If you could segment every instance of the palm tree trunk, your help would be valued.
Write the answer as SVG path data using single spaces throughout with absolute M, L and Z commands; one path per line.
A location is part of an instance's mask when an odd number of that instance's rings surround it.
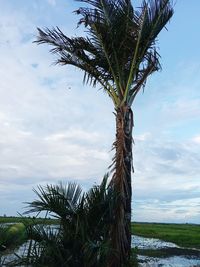
M 113 187 L 118 194 L 118 197 L 116 201 L 116 207 L 114 211 L 114 221 L 112 226 L 111 235 L 111 240 L 112 246 L 114 253 L 111 262 L 109 266 L 114 267 L 122 267 L 130 259 L 131 247 L 131 199 L 132 193 L 131 182 L 132 160 L 132 138 L 133 118 L 133 114 L 131 108 L 126 105 L 116 110 L 116 140 L 114 143 L 114 147 L 116 151 L 113 163 L 114 171 L 111 183 Z

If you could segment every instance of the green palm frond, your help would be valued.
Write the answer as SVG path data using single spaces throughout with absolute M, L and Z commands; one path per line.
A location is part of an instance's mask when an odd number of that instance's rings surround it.
M 30 242 L 26 253 L 16 261 L 16 266 L 28 265 L 37 266 L 62 267 L 66 266 L 75 267 L 81 266 L 94 267 L 104 267 L 112 250 L 110 244 L 110 237 L 109 233 L 114 214 L 113 213 L 117 195 L 114 193 L 113 189 L 108 183 L 108 175 L 105 175 L 100 185 L 96 185 L 83 194 L 80 186 L 74 183 L 69 183 L 65 185 L 61 183 L 55 185 L 39 186 L 34 191 L 38 198 L 29 204 L 27 213 L 47 211 L 60 219 L 57 226 L 37 225 L 30 224 L 26 225 L 26 232 Z
M 31 225 L 27 226 L 26 231 L 29 238 L 34 240 L 37 242 L 51 242 L 58 243 L 60 239 L 60 233 L 59 229 L 55 228 L 55 225 L 54 227 L 49 225 L 45 225 L 39 224 L 41 225 Z
M 83 71 L 84 73 L 84 82 L 96 86 L 98 83 L 111 97 L 116 108 L 126 103 L 130 106 L 139 90 L 144 86 L 148 76 L 160 68 L 159 59 L 159 55 L 156 50 L 156 39 L 158 35 L 173 15 L 173 10 L 171 0 L 153 0 L 143 1 L 142 5 L 140 9 L 134 9 L 130 0 L 76 0 L 79 2 L 89 4 L 89 7 L 82 7 L 74 12 L 81 17 L 77 25 L 84 25 L 86 29 L 87 37 L 79 37 L 69 38 L 58 28 L 48 29 L 42 30 L 38 29 L 39 34 L 36 42 L 39 44 L 47 43 L 53 46 L 51 52 L 56 54 L 58 58 L 56 62 L 63 65 L 71 65 Z
M 69 38 L 63 34 L 59 28 L 53 28 L 52 30 L 48 29 L 42 30 L 38 28 L 39 35 L 36 42 L 39 44 L 47 43 L 53 47 L 50 51 L 54 54 L 58 54 L 58 58 L 55 63 L 63 65 L 71 65 L 83 71 L 84 73 L 84 83 L 88 83 L 94 86 L 98 83 L 108 94 L 112 99 L 115 105 L 117 105 L 117 99 L 114 87 L 113 87 L 111 82 L 112 78 L 109 71 L 109 67 L 104 55 L 100 49 L 98 49 L 97 45 L 94 45 L 89 38 L 78 37 L 74 38 Z
M 87 27 L 88 31 L 87 31 L 93 43 L 99 47 L 102 51 L 105 56 L 105 60 L 109 63 L 109 70 L 112 76 L 112 81 L 114 82 L 117 92 L 118 97 L 121 98 L 123 94 L 123 89 L 126 83 L 126 71 L 125 67 L 127 63 L 127 58 L 130 54 L 130 42 L 133 48 L 135 41 L 133 37 L 134 36 L 130 36 L 130 29 L 132 28 L 136 29 L 136 24 L 134 20 L 134 15 L 132 6 L 130 1 L 79 1 L 84 2 L 91 4 L 93 8 L 81 8 L 75 12 L 83 16 L 82 17 L 79 22 L 79 24 L 83 24 Z
M 75 212 L 79 203 L 80 198 L 81 200 L 81 195 L 82 191 L 81 187 L 75 184 L 71 183 L 67 184 L 66 186 L 61 183 L 57 185 L 47 185 L 44 189 L 42 186 L 38 186 L 37 190 L 33 189 L 39 199 L 27 204 L 30 209 L 24 213 L 26 214 L 34 212 L 39 212 L 46 211 L 52 213 L 53 216 L 59 218 L 66 218 Z
M 173 10 L 171 5 L 171 1 L 167 0 L 150 0 L 148 1 L 143 1 L 143 4 L 141 8 L 141 13 L 137 16 L 138 27 L 137 44 L 134 49 L 133 56 L 131 62 L 131 67 L 129 73 L 129 78 L 126 87 L 126 91 L 124 95 L 123 103 L 127 101 L 130 107 L 134 99 L 141 87 L 145 85 L 148 76 L 154 72 L 160 69 L 159 57 L 160 57 L 156 50 L 156 40 L 157 36 L 173 15 Z

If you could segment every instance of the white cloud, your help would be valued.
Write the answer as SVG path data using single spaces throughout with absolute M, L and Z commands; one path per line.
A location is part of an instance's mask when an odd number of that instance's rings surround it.
M 200 144 L 200 136 L 196 136 L 191 140 L 194 142 L 198 144 Z
M 55 6 L 56 4 L 56 0 L 47 0 L 47 1 L 51 6 Z
M 150 140 L 151 136 L 151 133 L 147 132 L 146 133 L 140 134 L 135 136 L 134 139 L 137 141 L 143 141 Z
M 81 75 L 77 72 L 54 66 L 50 66 L 52 58 L 46 50 L 42 47 L 38 47 L 32 43 L 33 38 L 30 38 L 24 42 L 24 31 L 21 31 L 24 21 L 19 14 L 15 13 L 12 20 L 18 23 L 9 22 L 9 16 L 3 21 L 4 25 L 1 29 L 3 31 L 5 40 L 8 40 L 9 45 L 3 45 L 1 50 L 0 83 L 0 97 L 1 101 L 0 120 L 1 125 L 0 132 L 0 152 L 1 156 L 0 161 L 0 182 L 4 181 L 23 184 L 28 180 L 30 185 L 36 182 L 51 181 L 68 177 L 68 179 L 99 179 L 106 171 L 110 161 L 109 151 L 111 147 L 112 139 L 109 135 L 110 122 L 109 117 L 105 115 L 108 111 L 112 117 L 108 102 L 102 102 L 106 105 L 101 109 L 102 100 L 99 104 L 94 98 L 98 100 L 106 98 L 102 93 L 82 86 L 82 81 L 75 78 Z M 99 129 L 99 118 L 101 118 L 100 122 L 106 129 Z M 29 21 L 30 29 L 35 30 L 35 26 Z
M 145 221 L 180 222 L 197 222 L 200 217 L 200 208 L 197 204 L 199 200 L 200 190 L 199 178 L 200 168 L 199 162 L 200 160 L 200 147 L 195 145 L 193 141 L 181 142 L 158 140 L 152 135 L 150 140 L 142 141 L 136 141 L 134 148 L 135 152 L 134 157 L 135 174 L 133 176 L 133 219 L 138 221 L 147 220 Z
M 183 99 L 181 98 L 179 99 L 173 103 L 165 103 L 167 104 L 163 106 L 163 112 L 167 118 L 173 118 L 172 121 L 173 122 L 179 120 L 183 120 L 199 118 L 200 114 L 200 99 Z
M 135 203 L 134 207 L 138 207 L 135 210 L 135 217 L 139 221 L 165 222 L 184 223 L 188 222 L 199 223 L 200 215 L 200 208 L 199 204 L 200 202 L 200 198 L 190 198 L 192 199 L 174 201 L 164 202 L 161 203 L 155 199 L 151 199 L 153 200 L 147 202 L 143 201 L 139 202 L 139 201 Z M 133 208 L 133 212 L 134 214 L 134 210 Z
M 1 61 L 0 70 L 0 196 L 0 213 L 12 213 L 20 209 L 23 201 L 31 201 L 33 197 L 31 187 L 49 182 L 55 182 L 62 179 L 66 180 L 77 179 L 83 183 L 90 185 L 95 181 L 99 182 L 109 166 L 112 156 L 110 152 L 115 133 L 115 119 L 111 102 L 104 93 L 82 85 L 80 72 L 56 66 L 50 66 L 54 58 L 47 52 L 47 47 L 37 46 L 31 42 L 35 39 L 35 29 L 37 25 L 47 26 L 52 25 L 52 18 L 46 13 L 42 20 L 38 18 L 37 11 L 41 14 L 48 7 L 47 3 L 53 6 L 57 3 L 53 0 L 46 0 L 40 10 L 36 4 L 31 14 L 18 8 L 14 11 L 4 12 L 0 18 L 0 36 L 4 37 L 0 44 Z M 163 82 L 152 86 L 143 96 L 139 96 L 134 107 L 136 125 L 134 129 L 135 144 L 133 150 L 135 173 L 133 177 L 134 214 L 133 218 L 137 220 L 158 221 L 197 221 L 199 217 L 199 194 L 200 152 L 198 132 L 191 131 L 185 139 L 181 137 L 184 132 L 172 135 L 172 126 L 199 119 L 200 112 L 199 91 L 199 78 L 197 74 L 195 79 L 183 86 L 182 82 Z M 55 17 L 54 25 L 59 21 L 71 37 L 73 28 L 69 19 L 61 22 L 61 18 Z M 188 72 L 183 75 L 186 82 Z M 5 208 L 3 203 L 8 203 Z
M 69 130 L 65 132 L 53 134 L 47 137 L 46 140 L 53 141 L 75 140 L 78 142 L 83 141 L 85 144 L 85 142 L 96 143 L 103 139 L 101 135 L 97 132 L 87 132 L 80 128 L 77 128 L 69 127 Z

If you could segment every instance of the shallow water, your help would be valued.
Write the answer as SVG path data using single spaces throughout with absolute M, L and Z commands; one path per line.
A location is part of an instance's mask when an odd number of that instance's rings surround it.
M 141 267 L 200 267 L 200 258 L 199 258 L 192 256 L 175 256 L 164 258 L 149 257 L 147 256 L 138 255 L 139 265 Z M 140 249 L 153 249 L 151 250 L 170 248 L 181 248 L 175 244 L 170 242 L 166 242 L 158 239 L 152 238 L 147 238 L 136 236 L 132 236 L 132 247 Z
M 164 258 L 149 257 L 147 256 L 138 255 L 139 265 L 141 267 L 200 267 L 200 258 L 195 257 L 191 256 L 190 257 L 186 256 L 176 256 Z M 132 236 L 132 246 L 133 248 L 144 249 L 154 249 L 177 248 L 181 248 L 175 244 L 170 242 L 166 242 L 158 239 L 152 238 L 146 238 L 137 236 L 133 235 L 135 236 Z M 4 262 L 2 265 L 0 264 L 1 267 L 7 266 L 7 263 L 15 259 L 16 259 L 16 257 L 13 252 L 5 256 L 1 257 L 4 258 Z M 27 242 L 21 246 L 14 251 L 17 255 L 22 256 L 25 251 L 27 247 L 28 242 Z
M 147 238 L 134 235 L 132 237 L 132 246 L 133 248 L 137 247 L 139 249 L 154 249 L 171 248 L 178 248 L 180 247 L 171 242 L 166 242 L 162 240 L 154 238 Z
M 17 259 L 17 256 L 15 255 L 22 256 L 23 256 L 27 249 L 29 242 L 29 241 L 25 243 L 24 244 L 17 248 L 13 251 L 7 254 L 2 256 L 1 259 L 0 267 L 8 266 L 7 265 L 7 264 Z M 21 267 L 23 267 L 22 265 Z
M 139 266 L 142 267 L 200 267 L 200 259 L 195 259 L 178 256 L 175 256 L 167 258 L 162 258 L 164 259 L 159 258 L 155 258 L 143 256 L 138 255 L 138 260 L 143 261 L 145 262 L 139 263 Z

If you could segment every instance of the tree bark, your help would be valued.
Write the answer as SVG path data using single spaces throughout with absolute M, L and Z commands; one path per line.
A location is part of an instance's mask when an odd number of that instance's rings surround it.
M 114 173 L 111 182 L 111 184 L 118 195 L 115 205 L 114 214 L 114 220 L 111 231 L 111 240 L 113 252 L 112 260 L 109 266 L 114 267 L 121 267 L 129 261 L 131 252 L 131 201 L 132 193 L 131 182 L 132 160 L 132 138 L 133 118 L 133 114 L 131 108 L 125 105 L 124 106 L 116 110 L 116 140 L 114 143 L 115 155 L 113 161 L 113 169 Z

